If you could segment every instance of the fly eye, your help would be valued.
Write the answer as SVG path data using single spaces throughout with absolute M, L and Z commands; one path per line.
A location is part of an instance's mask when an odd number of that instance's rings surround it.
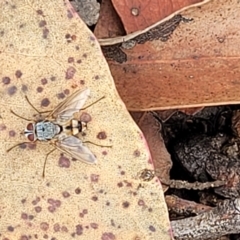
M 33 123 L 29 123 L 26 128 L 27 130 L 32 131 L 34 128 Z
M 29 133 L 28 135 L 27 133 L 27 137 L 29 141 L 33 142 L 35 139 L 35 137 L 33 133 Z

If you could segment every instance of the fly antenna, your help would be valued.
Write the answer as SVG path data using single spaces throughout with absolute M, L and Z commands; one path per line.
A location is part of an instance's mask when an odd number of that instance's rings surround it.
M 19 115 L 12 110 L 10 110 L 11 113 L 16 116 L 27 121 L 34 121 L 32 119 L 28 119 Z
M 36 108 L 34 106 L 30 101 L 26 95 L 25 94 L 25 98 L 28 103 L 37 113 L 41 114 L 41 112 Z

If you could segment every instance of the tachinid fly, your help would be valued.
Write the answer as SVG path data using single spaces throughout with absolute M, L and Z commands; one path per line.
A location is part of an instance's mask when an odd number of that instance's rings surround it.
M 96 159 L 94 155 L 87 147 L 83 146 L 83 142 L 75 136 L 85 129 L 87 125 L 86 123 L 73 118 L 73 114 L 77 112 L 82 109 L 86 109 L 87 107 L 82 108 L 90 94 L 90 91 L 87 87 L 86 89 L 77 91 L 67 98 L 62 102 L 48 115 L 44 117 L 42 115 L 29 101 L 26 96 L 26 98 L 29 103 L 38 113 L 37 119 L 42 119 L 40 120 L 33 120 L 33 122 L 29 123 L 24 131 L 25 135 L 30 142 L 41 141 L 51 141 L 55 146 L 55 148 L 47 154 L 44 164 L 43 173 L 43 178 L 45 174 L 45 167 L 47 158 L 50 153 L 57 149 L 64 152 L 68 154 L 72 157 L 83 162 L 91 164 L 96 163 Z M 26 120 L 30 121 L 30 120 L 20 116 L 12 111 L 11 112 L 15 115 Z M 23 143 L 21 143 L 14 146 L 7 150 L 8 152 L 15 147 Z M 98 101 L 102 99 L 102 98 L 88 106 L 89 107 Z

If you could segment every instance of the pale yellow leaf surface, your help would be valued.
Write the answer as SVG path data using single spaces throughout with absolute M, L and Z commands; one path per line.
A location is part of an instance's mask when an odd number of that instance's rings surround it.
M 66 240 L 71 239 L 111 240 L 120 239 L 171 239 L 169 222 L 161 185 L 156 177 L 149 181 L 144 180 L 141 174 L 144 169 L 154 170 L 147 145 L 141 132 L 131 118 L 117 92 L 107 64 L 103 56 L 98 43 L 93 35 L 82 22 L 68 3 L 61 0 L 19 1 L 0 1 L 0 77 L 1 81 L 0 90 L 0 145 L 0 183 L 0 239 L 15 239 L 19 240 L 40 239 Z M 47 162 L 45 178 L 41 177 L 46 154 L 54 148 L 48 142 L 22 145 L 12 149 L 9 153 L 5 152 L 13 146 L 27 140 L 21 133 L 29 122 L 12 114 L 11 109 L 18 114 L 26 118 L 34 119 L 36 112 L 27 102 L 24 96 L 26 95 L 34 106 L 41 111 L 51 110 L 74 92 L 87 87 L 91 90 L 91 95 L 86 102 L 86 106 L 104 96 L 105 98 L 76 115 L 92 116 L 84 136 L 79 136 L 83 142 L 89 141 L 99 145 L 111 145 L 111 148 L 97 146 L 90 143 L 84 143 L 96 156 L 98 162 L 94 165 L 89 165 L 79 161 L 72 161 L 70 156 L 57 150 L 50 154 Z

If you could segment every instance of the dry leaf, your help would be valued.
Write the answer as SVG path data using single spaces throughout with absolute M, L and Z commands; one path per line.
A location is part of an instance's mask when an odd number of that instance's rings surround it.
M 122 25 L 121 21 L 114 8 L 112 4 L 111 0 L 103 0 L 101 4 L 100 13 L 99 19 L 94 30 L 94 33 L 97 38 L 110 38 L 118 36 L 124 35 L 125 32 Z
M 160 126 L 158 125 L 156 120 L 152 114 L 148 112 L 142 113 L 140 118 L 138 112 L 133 112 L 132 115 L 135 120 L 142 131 L 148 143 L 149 147 L 152 157 L 155 168 L 155 173 L 156 175 L 161 181 L 165 183 L 169 182 L 170 178 L 170 172 L 172 165 L 171 157 L 166 148 L 163 140 L 160 133 Z M 169 188 L 163 184 L 163 188 L 165 192 Z
M 159 21 L 176 12 L 182 10 L 180 9 L 191 7 L 191 5 L 200 5 L 204 4 L 207 0 L 174 0 L 162 1 L 156 0 L 148 1 L 140 0 L 128 1 L 124 1 L 112 0 L 114 6 L 123 23 L 125 29 L 127 33 L 130 33 L 145 29 Z
M 61 0 L 51 1 L 19 1 L 12 1 L 3 1 L 0 5 L 0 27 L 1 97 L 0 150 L 1 160 L 0 167 L 1 191 L 0 207 L 1 211 L 0 226 L 0 233 L 1 239 L 54 239 L 63 240 L 77 238 L 81 235 L 81 239 L 160 239 L 170 239 L 168 216 L 161 186 L 157 178 L 145 183 L 139 174 L 145 168 L 154 169 L 146 142 L 141 132 L 132 120 L 117 93 L 109 70 L 98 43 L 93 35 L 86 27 L 73 10 L 70 4 Z M 88 114 L 90 120 L 85 136 L 79 136 L 86 146 L 95 154 L 98 161 L 96 165 L 88 165 L 78 161 L 72 162 L 70 156 L 55 150 L 48 158 L 45 179 L 42 178 L 42 170 L 46 154 L 54 148 L 49 143 L 23 144 L 7 153 L 7 149 L 18 143 L 26 141 L 25 137 L 21 134 L 28 122 L 10 113 L 10 109 L 26 118 L 34 118 L 35 111 L 26 101 L 24 94 L 28 97 L 34 106 L 41 111 L 50 111 L 74 92 L 87 86 L 92 94 L 85 104 L 88 105 L 100 98 L 106 96 L 101 101 L 82 111 L 78 115 Z M 97 146 L 87 141 L 101 145 L 111 145 L 111 148 Z
M 186 19 L 193 20 L 186 23 L 181 23 L 173 33 L 167 42 L 162 42 L 158 40 L 148 41 L 143 44 L 137 44 L 133 49 L 127 50 L 123 50 L 127 57 L 127 62 L 120 64 L 109 60 L 110 68 L 114 78 L 119 93 L 129 110 L 137 111 L 144 110 L 195 107 L 214 105 L 239 103 L 240 95 L 240 88 L 239 79 L 240 75 L 239 66 L 239 37 L 240 27 L 239 23 L 240 17 L 240 6 L 237 0 L 233 1 L 218 1 L 214 0 L 204 5 L 200 8 L 194 9 L 181 13 Z

